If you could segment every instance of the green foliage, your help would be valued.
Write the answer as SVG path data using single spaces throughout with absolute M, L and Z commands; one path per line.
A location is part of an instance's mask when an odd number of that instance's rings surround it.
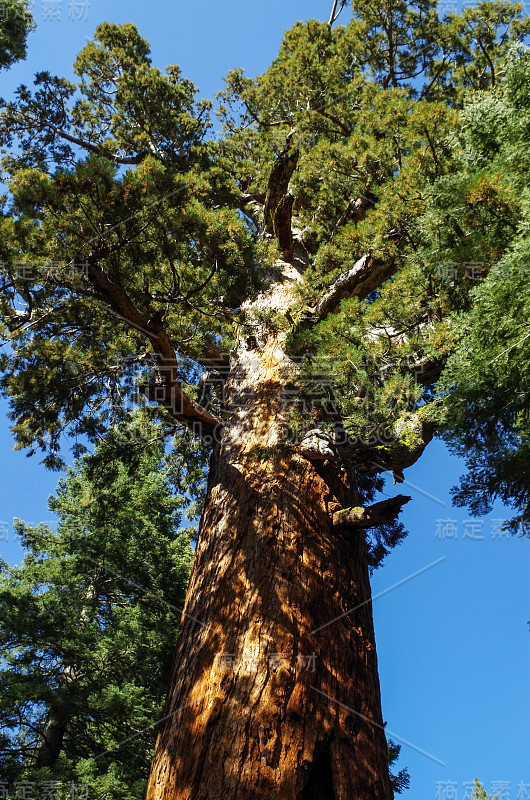
M 77 84 L 44 72 L 37 75 L 34 91 L 22 86 L 0 116 L 0 138 L 10 190 L 0 222 L 5 281 L 2 299 L 3 334 L 11 348 L 2 357 L 2 389 L 10 398 L 18 446 L 44 450 L 46 465 L 60 468 L 59 442 L 65 429 L 75 438 L 78 455 L 82 438 L 97 439 L 155 374 L 147 352 L 159 348 L 161 328 L 174 349 L 178 377 L 186 387 L 195 385 L 201 370 L 229 351 L 240 328 L 239 308 L 266 280 L 279 247 L 266 231 L 263 208 L 273 167 L 289 142 L 296 155 L 296 168 L 290 182 L 294 232 L 308 259 L 298 311 L 314 303 L 335 278 L 367 252 L 391 266 L 394 276 L 364 301 L 348 301 L 309 335 L 299 325 L 297 347 L 304 346 L 310 373 L 332 355 L 338 376 L 333 391 L 349 430 L 356 435 L 393 423 L 432 399 L 433 377 L 420 375 L 425 363 L 448 353 L 453 340 L 443 315 L 456 304 L 451 292 L 437 292 L 432 278 L 425 284 L 422 258 L 427 218 L 446 177 L 456 170 L 449 137 L 457 122 L 456 111 L 466 90 L 496 83 L 488 64 L 497 64 L 511 43 L 523 40 L 529 26 L 519 5 L 496 0 L 441 21 L 434 2 L 388 4 L 355 2 L 350 24 L 335 27 L 310 19 L 286 32 L 277 58 L 263 75 L 250 80 L 239 69 L 228 74 L 218 111 L 225 128 L 220 141 L 211 142 L 210 102 L 195 102 L 195 87 L 174 65 L 162 72 L 152 65 L 148 45 L 133 25 L 101 25 L 75 61 Z M 498 205 L 504 213 L 511 203 L 511 187 L 498 184 Z M 106 288 L 83 276 L 80 264 L 105 275 Z M 450 248 L 452 222 L 442 231 Z M 114 293 L 126 294 L 126 311 Z M 477 186 L 475 207 L 484 207 Z M 492 229 L 489 249 L 499 233 Z
M 475 778 L 471 796 L 465 799 L 468 800 L 498 800 L 498 795 L 491 796 L 491 792 L 486 792 L 486 791 L 478 779 L 479 778 Z
M 28 34 L 34 27 L 34 21 L 26 0 L 3 0 L 0 10 L 0 70 L 11 67 L 16 61 L 26 58 L 26 42 Z
M 424 256 L 429 214 L 435 214 L 437 229 L 449 244 L 456 238 L 451 217 L 441 224 L 435 209 L 448 206 L 440 192 L 446 180 L 451 188 L 457 169 L 451 135 L 458 125 L 457 110 L 472 89 L 494 86 L 511 42 L 522 40 L 530 28 L 519 4 L 485 3 L 444 20 L 437 18 L 435 4 L 353 3 L 353 22 L 333 29 L 321 22 L 297 23 L 285 36 L 278 57 L 264 75 L 250 80 L 239 70 L 229 74 L 219 110 L 227 133 L 221 147 L 228 164 L 236 162 L 234 175 L 251 198 L 260 198 L 266 190 L 266 178 L 292 131 L 300 156 L 289 189 L 293 196 L 294 221 L 311 259 L 300 292 L 300 305 L 310 304 L 367 251 L 383 262 L 394 262 L 394 275 L 366 300 L 349 300 L 315 328 L 298 314 L 287 344 L 294 357 L 304 354 L 300 391 L 326 376 L 325 394 L 340 412 L 349 433 L 365 443 L 376 437 L 381 445 L 395 422 L 433 400 L 435 379 L 456 338 L 445 314 L 470 305 L 469 285 L 452 292 L 432 271 L 426 276 Z M 501 221 L 481 239 L 484 219 L 475 219 L 476 237 L 468 241 L 469 260 L 477 260 L 477 246 L 490 252 L 507 226 Z M 513 197 L 509 187 L 501 187 L 495 200 L 504 215 Z M 308 430 L 315 419 L 293 419 L 295 429 Z M 475 207 L 488 214 L 477 187 Z M 319 424 L 332 420 L 325 412 L 319 416 Z
M 528 530 L 530 491 L 529 455 L 530 451 L 529 394 L 530 334 L 528 330 L 530 311 L 528 280 L 530 273 L 530 196 L 528 190 L 530 131 L 530 51 L 526 48 L 512 50 L 504 65 L 500 82 L 493 91 L 476 93 L 464 109 L 458 135 L 455 139 L 456 163 L 460 172 L 436 183 L 431 192 L 432 202 L 426 218 L 429 232 L 437 229 L 436 244 L 447 261 L 459 268 L 452 293 L 461 300 L 455 303 L 451 323 L 457 347 L 449 359 L 439 387 L 446 395 L 443 418 L 446 441 L 454 451 L 466 459 L 468 470 L 455 494 L 457 505 L 468 505 L 475 514 L 488 513 L 496 497 L 513 506 L 517 512 L 509 527 L 522 533 Z M 479 281 L 469 282 L 467 291 L 462 288 L 465 262 L 477 264 Z M 462 234 L 455 236 L 440 226 L 442 216 L 451 218 Z
M 197 384 L 203 368 L 226 370 L 226 356 L 244 325 L 278 330 L 290 323 L 289 348 L 302 357 L 300 389 L 333 363 L 326 389 L 351 437 L 386 448 L 388 434 L 419 412 L 428 423 L 444 418 L 435 383 L 467 324 L 480 332 L 482 296 L 471 279 L 450 283 L 436 271 L 441 263 L 497 262 L 516 246 L 515 236 L 525 225 L 528 122 L 525 53 L 513 55 L 530 30 L 522 4 L 495 0 L 440 19 L 434 2 L 354 1 L 350 24 L 336 27 L 314 20 L 296 23 L 285 35 L 278 55 L 266 72 L 252 79 L 238 69 L 228 74 L 218 109 L 224 133 L 212 142 L 211 103 L 195 100 L 196 87 L 173 65 L 162 72 L 152 64 L 148 45 L 133 25 L 101 24 L 75 61 L 76 83 L 41 72 L 32 90 L 22 86 L 0 116 L 3 169 L 10 182 L 0 218 L 0 259 L 5 264 L 1 301 L 2 333 L 9 347 L 2 356 L 0 389 L 9 397 L 18 446 L 43 450 L 48 467 L 62 467 L 59 445 L 64 431 L 74 437 L 77 456 L 86 438 L 95 441 L 135 403 L 154 378 L 156 355 L 174 368 L 177 381 L 200 400 Z M 239 308 L 270 279 L 272 263 L 284 249 L 273 214 L 291 207 L 296 256 L 305 269 L 297 304 L 284 317 L 245 319 Z M 324 321 L 311 320 L 311 310 L 337 277 L 353 267 L 367 253 L 383 269 L 372 293 L 346 299 Z M 278 200 L 270 181 L 288 157 L 294 171 Z M 497 365 L 528 342 L 522 336 L 491 354 Z M 315 424 L 313 415 L 292 422 L 301 433 Z M 324 412 L 318 421 L 331 426 L 336 420 Z M 509 497 L 515 483 L 507 478 L 504 496 Z M 515 379 L 515 369 L 506 383 L 504 399 Z M 508 417 L 500 435 L 514 430 Z
M 410 782 L 410 777 L 407 768 L 401 768 L 398 773 L 391 773 L 391 779 L 392 787 L 395 793 L 402 793 L 405 789 L 409 788 Z M 388 757 L 389 766 L 392 767 L 398 758 L 401 750 L 401 745 L 399 745 L 389 738 L 387 741 Z
M 171 658 L 192 562 L 189 530 L 179 529 L 186 490 L 181 484 L 178 460 L 165 454 L 163 432 L 142 415 L 135 415 L 129 422 L 112 429 L 92 455 L 86 455 L 62 478 L 48 504 L 59 520 L 56 532 L 43 524 L 33 528 L 18 520 L 15 525 L 26 553 L 20 566 L 1 565 L 0 592 L 1 691 L 0 710 L 0 780 L 19 780 L 89 783 L 98 797 L 131 799 L 143 797 L 149 761 L 168 680 Z M 47 721 L 55 714 L 66 723 L 59 757 L 50 766 L 37 766 Z
M 422 0 L 410 3 L 403 0 L 390 4 L 382 0 L 351 0 L 357 36 L 362 48 L 362 63 L 383 87 L 407 84 L 418 97 L 441 98 L 446 102 L 460 103 L 467 89 L 483 89 L 495 85 L 496 65 L 505 53 L 510 41 L 522 40 L 530 31 L 530 21 L 521 17 L 524 7 L 523 3 L 512 3 L 507 0 L 482 1 L 458 14 L 452 12 L 442 18 L 437 14 L 437 0 Z M 422 83 L 421 88 L 417 85 L 419 79 Z
M 36 78 L 34 95 L 22 86 L 15 102 L 6 104 L 0 124 L 0 136 L 7 152 L 16 139 L 21 146 L 16 156 L 6 155 L 3 167 L 11 177 L 9 210 L 0 219 L 2 231 L 1 260 L 5 263 L 2 302 L 3 333 L 13 350 L 3 358 L 4 388 L 12 396 L 15 431 L 21 446 L 35 445 L 48 452 L 47 465 L 62 466 L 57 450 L 61 430 L 68 427 L 73 436 L 95 438 L 117 419 L 133 387 L 124 385 L 124 373 L 145 364 L 146 324 L 163 323 L 169 339 L 181 344 L 180 376 L 186 383 L 194 383 L 203 351 L 222 352 L 230 344 L 233 310 L 257 283 L 257 254 L 261 251 L 236 207 L 238 194 L 232 180 L 218 168 L 205 135 L 210 128 L 208 103 L 194 101 L 195 87 L 172 66 L 163 74 L 150 64 L 147 44 L 132 25 L 118 26 L 104 24 L 79 55 L 75 67 L 80 79 L 78 86 L 41 72 Z M 103 267 L 107 278 L 125 290 L 140 322 L 133 326 L 87 282 L 85 265 Z M 37 390 L 29 401 L 30 383 Z

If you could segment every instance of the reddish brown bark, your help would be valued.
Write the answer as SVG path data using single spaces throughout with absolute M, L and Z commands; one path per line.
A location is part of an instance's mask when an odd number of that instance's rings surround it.
M 346 537 L 332 526 L 332 512 L 357 503 L 354 489 L 335 466 L 310 463 L 284 436 L 288 413 L 282 401 L 282 390 L 289 365 L 282 346 L 282 334 L 259 336 L 257 350 L 238 349 L 228 408 L 232 418 L 213 454 L 207 498 L 175 657 L 171 685 L 158 738 L 146 798 L 150 800 L 312 800 L 392 800 L 386 753 L 370 598 L 366 545 L 363 533 Z M 281 307 L 283 287 L 275 287 L 265 304 Z

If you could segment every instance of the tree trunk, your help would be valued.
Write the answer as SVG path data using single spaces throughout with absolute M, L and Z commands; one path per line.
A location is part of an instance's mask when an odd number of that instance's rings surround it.
M 370 598 L 366 543 L 362 530 L 347 539 L 332 524 L 332 512 L 357 503 L 351 478 L 326 464 L 316 465 L 305 459 L 285 434 L 289 414 L 282 390 L 292 365 L 283 350 L 284 332 L 261 336 L 252 351 L 240 344 L 234 362 L 227 409 L 232 416 L 213 452 L 207 495 L 166 704 L 145 800 L 317 800 L 389 800 L 393 797 L 387 763 Z M 286 308 L 290 286 L 277 285 L 259 301 L 260 308 Z
M 57 691 L 56 702 L 51 704 L 48 714 L 42 742 L 39 748 L 35 767 L 53 767 L 62 752 L 63 740 L 72 716 L 72 711 L 68 705 L 68 701 L 65 696 L 67 691 L 76 681 L 76 670 L 71 666 L 63 666 L 59 675 Z M 81 627 L 92 621 L 93 617 L 88 607 L 83 607 L 79 618 Z M 94 586 L 91 581 L 86 589 L 85 600 L 92 600 L 96 594 Z
M 43 734 L 44 738 L 39 748 L 35 765 L 37 768 L 44 767 L 53 767 L 61 752 L 63 739 L 67 728 L 70 717 L 66 711 L 57 707 L 51 707 Z

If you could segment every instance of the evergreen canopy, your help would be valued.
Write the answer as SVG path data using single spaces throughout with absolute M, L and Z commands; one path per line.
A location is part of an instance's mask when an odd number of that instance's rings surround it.
M 59 482 L 55 495 L 50 496 L 49 507 L 59 518 L 56 531 L 43 524 L 33 527 L 18 520 L 15 526 L 26 554 L 19 567 L 0 562 L 0 754 L 0 781 L 56 782 L 58 797 L 70 797 L 70 784 L 87 784 L 102 797 L 130 799 L 143 796 L 149 760 L 169 676 L 171 658 L 181 615 L 193 556 L 189 530 L 179 529 L 186 491 L 179 457 L 165 455 L 163 431 L 138 413 L 125 424 L 112 428 L 93 454 L 84 456 Z
M 59 442 L 65 429 L 76 439 L 75 455 L 82 453 L 84 438 L 97 439 L 141 391 L 183 424 L 211 437 L 226 423 L 217 388 L 228 376 L 230 348 L 243 331 L 251 341 L 262 325 L 290 327 L 289 351 L 299 371 L 292 388 L 300 393 L 318 381 L 324 395 L 320 412 L 305 413 L 305 402 L 293 403 L 292 429 L 299 438 L 316 425 L 329 434 L 340 422 L 358 470 L 369 475 L 392 467 L 398 480 L 402 469 L 417 458 L 453 399 L 435 386 L 463 331 L 455 313 L 474 325 L 477 299 L 489 291 L 492 279 L 475 291 L 476 279 L 467 277 L 452 286 L 444 273 L 449 263 L 485 262 L 484 276 L 525 229 L 512 203 L 517 181 L 503 175 L 508 168 L 521 175 L 512 147 L 495 156 L 496 172 L 484 180 L 465 139 L 486 158 L 496 141 L 472 130 L 479 103 L 486 104 L 497 121 L 510 81 L 520 82 L 529 56 L 512 48 L 525 40 L 530 24 L 521 4 L 494 0 L 441 20 L 434 2 L 354 2 L 351 22 L 341 27 L 311 20 L 287 31 L 278 56 L 264 74 L 252 80 L 238 70 L 229 73 L 218 103 L 222 134 L 213 136 L 210 102 L 195 100 L 196 88 L 174 65 L 162 72 L 151 63 L 148 44 L 132 25 L 102 24 L 74 62 L 78 84 L 41 72 L 32 90 L 23 86 L 1 112 L 0 133 L 9 192 L 0 221 L 3 269 L 2 318 L 7 349 L 2 357 L 2 389 L 10 398 L 17 446 L 43 449 L 47 466 L 60 467 Z M 244 303 L 271 280 L 279 257 L 303 273 L 298 302 L 285 314 L 250 315 Z M 517 450 L 520 439 L 512 416 L 499 435 L 508 430 Z M 505 500 L 513 496 L 513 484 L 503 483 Z M 516 126 L 525 122 L 518 99 Z M 501 491 L 490 479 L 487 497 Z M 205 369 L 209 392 L 197 381 Z

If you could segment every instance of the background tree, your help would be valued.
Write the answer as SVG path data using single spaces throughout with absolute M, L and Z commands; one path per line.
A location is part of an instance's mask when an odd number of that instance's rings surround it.
M 179 478 L 179 459 L 165 454 L 163 431 L 137 414 L 129 423 L 113 428 L 92 454 L 82 457 L 60 482 L 48 505 L 59 519 L 56 532 L 43 524 L 33 528 L 18 520 L 16 527 L 26 553 L 20 567 L 1 566 L 0 590 L 1 692 L 0 710 L 1 740 L 0 778 L 12 785 L 15 780 L 57 784 L 57 796 L 70 797 L 70 784 L 90 784 L 90 792 L 100 797 L 141 798 L 144 794 L 151 750 L 169 675 L 170 663 L 191 566 L 190 531 L 179 528 L 186 491 Z
M 18 445 L 43 449 L 48 466 L 60 466 L 59 441 L 66 427 L 76 437 L 98 438 L 123 412 L 124 399 L 141 389 L 169 417 L 200 435 L 213 454 L 183 624 L 147 793 L 148 798 L 334 797 L 391 798 L 370 601 L 369 571 L 404 534 L 396 518 L 407 498 L 400 495 L 370 506 L 387 470 L 399 481 L 424 450 L 441 416 L 436 383 L 458 338 L 450 313 L 475 302 L 467 284 L 454 297 L 442 276 L 426 278 L 423 252 L 430 242 L 426 221 L 431 187 L 457 169 L 450 140 L 467 92 L 496 86 L 502 57 L 530 30 L 520 4 L 487 3 L 440 21 L 433 3 L 406 4 L 353 4 L 353 19 L 345 28 L 311 20 L 287 31 L 278 56 L 264 75 L 249 80 L 239 69 L 229 74 L 220 101 L 221 137 L 210 140 L 209 103 L 194 103 L 194 87 L 172 66 L 163 74 L 151 65 L 148 46 L 133 26 L 101 25 L 76 60 L 77 85 L 41 72 L 34 94 L 24 86 L 5 108 L 0 126 L 11 195 L 1 222 L 4 268 L 3 317 L 11 351 L 4 356 L 2 387 L 10 398 Z M 443 235 L 459 235 L 451 218 L 443 222 Z
M 26 42 L 28 34 L 34 27 L 34 20 L 25 0 L 3 0 L 0 7 L 0 69 L 9 67 L 18 60 L 26 58 Z
M 486 791 L 478 779 L 479 778 L 475 778 L 471 796 L 472 800 L 498 800 L 498 795 L 494 795 L 492 798 L 491 792 L 486 792 Z

